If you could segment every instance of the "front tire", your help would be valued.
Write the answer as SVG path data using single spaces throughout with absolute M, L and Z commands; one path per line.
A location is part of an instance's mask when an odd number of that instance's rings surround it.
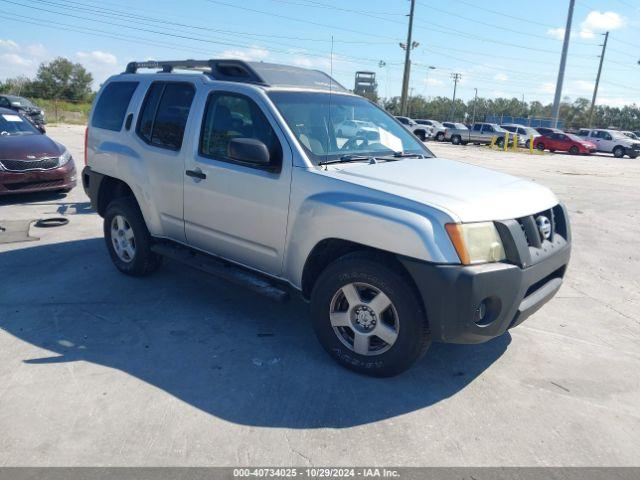
M 536 149 L 541 152 L 545 150 L 545 145 L 543 143 L 539 143 L 536 145 Z
M 435 140 L 441 142 L 444 140 L 444 133 L 440 132 L 436 135 Z
M 618 146 L 613 149 L 613 154 L 615 158 L 623 158 L 624 156 L 624 148 L 619 146 Z
M 357 252 L 337 259 L 324 270 L 315 284 L 311 297 L 313 327 L 322 346 L 339 364 L 357 372 L 373 376 L 391 376 L 403 372 L 416 362 L 426 351 L 431 342 L 424 310 L 415 288 L 399 268 L 382 256 L 361 252 Z
M 122 273 L 133 276 L 146 276 L 159 268 L 163 258 L 151 251 L 152 239 L 136 201 L 130 197 L 114 199 L 107 207 L 103 225 L 106 244 L 113 263 Z
M 575 146 L 573 146 L 569 149 L 569 153 L 573 155 L 575 155 L 579 154 L 579 148 Z

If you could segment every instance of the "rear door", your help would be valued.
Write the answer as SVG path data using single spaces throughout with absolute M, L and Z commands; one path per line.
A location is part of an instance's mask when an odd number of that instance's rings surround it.
M 158 215 L 164 236 L 180 242 L 185 242 L 183 211 L 183 177 L 185 158 L 183 143 L 188 124 L 192 104 L 196 89 L 193 83 L 180 81 L 154 81 L 148 89 L 138 117 L 135 133 L 140 160 L 147 163 L 145 170 L 148 177 L 148 189 L 145 193 L 147 200 L 153 202 Z
M 290 146 L 259 93 L 246 94 L 229 87 L 229 91 L 215 91 L 198 100 L 198 105 L 204 105 L 199 115 L 202 120 L 196 143 L 187 158 L 184 175 L 184 213 L 187 242 L 196 248 L 274 275 L 279 275 L 281 271 L 287 224 L 292 166 L 292 155 Z M 267 146 L 272 160 L 268 166 L 239 161 L 231 157 L 229 148 L 231 140 L 238 138 L 258 140 Z
M 474 124 L 471 131 L 469 133 L 469 137 L 471 141 L 480 141 L 482 137 L 482 130 L 483 124 Z

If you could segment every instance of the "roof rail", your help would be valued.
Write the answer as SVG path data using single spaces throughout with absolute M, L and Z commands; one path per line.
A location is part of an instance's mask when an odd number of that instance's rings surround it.
M 205 60 L 200 60 L 186 59 L 188 60 L 168 61 L 158 61 L 130 62 L 127 66 L 125 73 L 137 73 L 138 69 L 160 69 L 164 73 L 172 73 L 174 69 L 187 70 L 195 70 L 200 71 L 218 80 L 231 81 L 267 85 L 264 79 L 258 75 L 252 67 L 245 62 L 240 60 L 213 59 Z
M 132 62 L 128 64 L 125 73 L 134 75 L 140 69 L 160 69 L 160 73 L 170 73 L 177 69 L 199 71 L 211 77 L 216 80 L 255 84 L 264 86 L 306 88 L 325 91 L 338 91 L 347 92 L 349 91 L 324 72 L 299 67 L 262 62 L 255 62 L 232 59 L 218 59 L 200 60 L 189 59 L 174 61 L 156 61 Z

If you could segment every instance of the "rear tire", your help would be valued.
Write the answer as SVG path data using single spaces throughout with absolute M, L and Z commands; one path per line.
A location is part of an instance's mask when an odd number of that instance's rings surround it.
M 496 144 L 499 148 L 503 148 L 504 146 L 504 142 L 505 142 L 504 138 L 501 137 L 496 140 Z
M 105 239 L 108 251 L 114 264 L 122 273 L 133 276 L 145 276 L 157 270 L 162 262 L 162 257 L 151 251 L 152 239 L 138 205 L 134 198 L 130 197 L 114 199 L 106 209 L 103 226 Z
M 613 149 L 613 154 L 615 158 L 623 158 L 624 156 L 624 148 L 620 146 L 618 146 Z
M 444 140 L 444 133 L 440 132 L 436 135 L 435 140 L 441 142 Z
M 337 259 L 322 272 L 313 289 L 311 296 L 312 317 L 313 327 L 322 346 L 338 363 L 351 370 L 373 376 L 393 376 L 406 370 L 424 354 L 430 345 L 430 335 L 422 304 L 414 287 L 400 269 L 383 256 L 362 252 L 356 252 Z
M 545 145 L 543 143 L 539 143 L 536 145 L 536 149 L 541 152 L 545 150 Z
M 451 137 L 451 143 L 454 145 L 460 145 L 461 143 L 461 138 L 459 135 L 455 135 Z

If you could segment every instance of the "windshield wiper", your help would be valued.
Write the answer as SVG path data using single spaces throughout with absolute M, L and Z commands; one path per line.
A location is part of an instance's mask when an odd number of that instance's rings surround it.
M 363 155 L 345 155 L 337 159 L 329 160 L 317 163 L 320 166 L 332 164 L 346 163 L 355 162 L 366 161 L 370 161 L 372 157 Z
M 390 156 L 397 158 L 423 158 L 425 157 L 421 154 L 411 153 L 407 153 L 400 151 L 399 152 L 395 152 L 391 155 Z

